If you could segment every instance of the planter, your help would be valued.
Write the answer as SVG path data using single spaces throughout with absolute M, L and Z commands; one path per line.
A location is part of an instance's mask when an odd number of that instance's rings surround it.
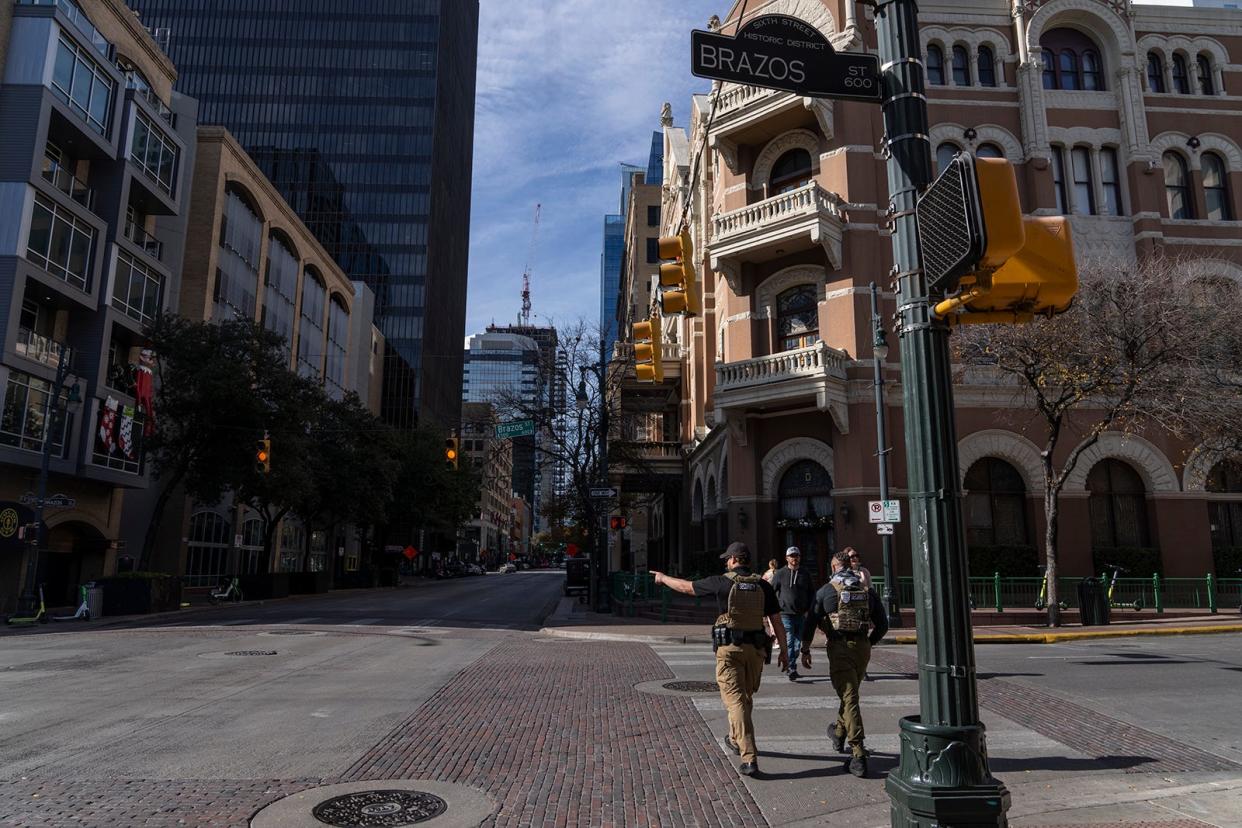
M 331 587 L 331 573 L 324 571 L 318 572 L 309 572 L 287 573 L 289 594 L 313 594 L 326 593 Z
M 150 577 L 116 577 L 97 580 L 95 584 L 103 590 L 103 602 L 105 614 L 115 616 L 179 610 L 181 602 L 181 578 L 173 576 L 154 576 Z
M 244 598 L 248 600 L 266 600 L 287 597 L 290 593 L 289 573 L 262 573 L 261 574 L 245 575 L 239 577 L 239 585 L 242 590 Z

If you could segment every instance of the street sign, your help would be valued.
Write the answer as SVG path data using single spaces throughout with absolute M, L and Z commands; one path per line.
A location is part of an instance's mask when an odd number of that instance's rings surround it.
M 526 419 L 497 424 L 495 428 L 495 436 L 500 439 L 508 439 L 517 437 L 530 436 L 534 435 L 534 421 L 531 419 Z
M 589 491 L 589 496 L 594 499 L 608 499 L 617 497 L 618 493 L 617 489 L 612 487 L 601 487 L 597 488 L 591 488 Z
M 827 39 L 818 29 L 794 17 L 776 14 L 757 17 L 748 22 L 733 36 L 700 30 L 692 30 L 692 74 L 701 77 L 792 92 L 803 96 L 865 101 L 879 103 L 881 99 L 879 61 L 877 56 L 858 53 L 837 53 Z
M 891 523 L 878 523 L 876 526 L 877 535 L 894 535 L 894 525 Z
M 888 500 L 868 501 L 868 515 L 870 523 L 880 524 L 901 522 L 900 500 Z
M 75 508 L 77 504 L 77 499 L 61 494 L 54 494 L 43 499 L 42 504 L 44 507 L 63 508 Z M 27 492 L 18 499 L 20 503 L 37 507 L 39 504 L 39 499 L 33 492 Z

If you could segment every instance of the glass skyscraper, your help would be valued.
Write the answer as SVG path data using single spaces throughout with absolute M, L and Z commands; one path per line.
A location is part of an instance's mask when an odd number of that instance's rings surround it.
M 200 100 L 200 121 L 229 128 L 346 273 L 375 291 L 377 324 L 386 337 L 382 414 L 393 425 L 406 428 L 423 418 L 451 427 L 459 421 L 465 311 L 479 0 L 209 0 L 127 0 L 152 31 L 168 30 L 168 51 L 180 73 L 178 89 Z

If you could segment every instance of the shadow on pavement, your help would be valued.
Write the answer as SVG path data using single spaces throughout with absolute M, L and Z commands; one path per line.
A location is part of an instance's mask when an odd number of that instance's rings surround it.
M 1143 756 L 1108 756 L 1096 758 L 1084 758 L 1050 756 L 1046 757 L 1013 758 L 990 757 L 989 766 L 992 772 L 1003 773 L 1043 770 L 1054 771 L 1120 770 L 1133 768 L 1158 761 L 1156 758 Z

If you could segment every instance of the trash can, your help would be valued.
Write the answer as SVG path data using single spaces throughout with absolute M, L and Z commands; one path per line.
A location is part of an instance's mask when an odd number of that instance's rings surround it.
M 86 598 L 86 603 L 91 619 L 97 619 L 103 617 L 103 588 L 92 581 L 85 584 Z
M 1093 577 L 1083 578 L 1078 587 L 1078 595 L 1080 618 L 1082 626 L 1108 625 L 1110 621 L 1110 610 L 1107 592 L 1102 581 Z

